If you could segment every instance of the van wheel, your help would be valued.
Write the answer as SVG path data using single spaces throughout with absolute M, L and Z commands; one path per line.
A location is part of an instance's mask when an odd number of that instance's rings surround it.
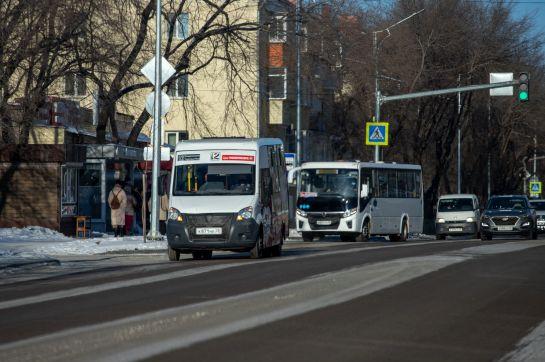
M 436 234 L 436 240 L 444 240 L 446 239 L 446 235 L 442 234 Z
M 255 246 L 251 249 L 250 254 L 250 258 L 254 259 L 258 259 L 263 257 L 263 238 L 261 232 L 260 235 L 257 241 L 256 242 Z
M 168 255 L 169 261 L 179 261 L 180 259 L 180 254 L 179 250 L 174 249 L 169 246 L 168 247 Z
M 212 258 L 212 251 L 197 251 L 192 253 L 193 257 L 193 259 L 198 260 L 208 260 Z
M 369 219 L 368 219 L 364 221 L 364 224 L 362 228 L 362 232 L 356 237 L 356 241 L 361 242 L 365 242 L 370 240 L 370 224 Z
M 270 251 L 270 255 L 273 257 L 280 257 L 282 254 L 282 244 L 279 244 L 272 247 L 271 247 Z
M 532 233 L 532 239 L 534 240 L 538 239 L 538 234 L 536 230 L 535 229 Z
M 304 232 L 302 234 L 303 241 L 306 242 L 312 242 L 314 238 L 313 234 L 312 233 Z

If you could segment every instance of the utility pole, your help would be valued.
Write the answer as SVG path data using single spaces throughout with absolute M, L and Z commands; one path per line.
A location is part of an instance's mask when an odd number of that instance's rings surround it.
M 296 166 L 300 166 L 302 158 L 301 151 L 302 153 L 301 140 L 301 46 L 302 24 L 302 0 L 297 0 L 296 5 L 296 54 L 297 52 L 296 61 L 296 84 L 297 89 L 296 106 Z
M 490 141 L 488 137 L 488 151 L 487 172 L 487 198 L 489 199 L 491 195 L 491 162 L 490 145 Z M 491 97 L 488 97 L 488 116 L 487 120 L 488 130 L 490 130 L 491 124 Z
M 161 52 L 162 40 L 161 21 L 162 15 L 161 6 L 162 0 L 156 0 L 156 33 L 155 56 L 155 89 L 153 131 L 153 148 L 152 181 L 151 210 L 150 230 L 148 239 L 162 239 L 158 229 L 159 219 L 159 197 L 158 199 L 159 187 L 158 180 L 159 176 L 161 155 L 161 87 L 162 83 L 161 74 L 161 67 L 162 57 Z
M 457 140 L 458 144 L 457 151 L 457 193 L 461 195 L 461 125 L 460 127 L 461 119 L 461 94 L 459 91 L 457 95 L 458 103 L 458 119 Z M 460 87 L 461 77 L 460 73 L 458 76 L 458 87 Z
M 537 136 L 534 135 L 534 151 L 533 168 L 533 176 L 536 177 L 537 175 Z
M 426 9 L 422 9 L 416 12 L 382 30 L 376 31 L 373 32 L 373 51 L 375 67 L 375 111 L 374 122 L 380 122 L 380 109 L 382 101 L 382 96 L 381 96 L 379 79 L 380 75 L 379 68 L 379 59 L 378 55 L 379 51 L 379 45 L 377 37 L 377 33 L 387 32 L 389 38 L 390 35 L 390 29 L 408 20 L 414 16 L 424 11 Z M 375 144 L 374 162 L 380 162 L 380 147 Z

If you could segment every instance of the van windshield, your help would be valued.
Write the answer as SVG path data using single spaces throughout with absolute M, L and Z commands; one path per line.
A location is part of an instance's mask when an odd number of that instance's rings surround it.
M 440 212 L 452 212 L 469 211 L 473 211 L 473 203 L 472 199 L 468 198 L 455 198 L 453 199 L 442 199 L 439 201 L 438 210 Z
M 358 186 L 358 171 L 350 169 L 305 169 L 301 171 L 301 192 L 306 193 L 314 193 L 318 196 L 341 196 L 345 198 L 357 198 Z
M 202 196 L 211 195 L 253 195 L 255 192 L 255 165 L 243 164 L 192 164 L 176 166 L 173 193 L 174 196 L 187 196 L 198 195 Z

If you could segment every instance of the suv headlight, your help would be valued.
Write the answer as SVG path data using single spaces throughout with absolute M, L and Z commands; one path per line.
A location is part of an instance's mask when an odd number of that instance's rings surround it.
M 297 207 L 296 212 L 297 214 L 303 217 L 307 217 L 307 212 L 298 208 Z
M 357 208 L 353 208 L 353 209 L 346 210 L 343 214 L 343 218 L 345 218 L 353 215 L 356 214 L 357 210 Z
M 435 221 L 438 223 L 445 223 L 445 219 L 441 218 L 440 218 Z
M 247 220 L 252 218 L 253 216 L 253 207 L 251 206 L 249 206 L 245 208 L 240 210 L 238 213 L 237 217 L 237 221 Z
M 168 217 L 170 220 L 179 221 L 179 222 L 183 221 L 183 218 L 180 212 L 180 211 L 175 208 L 171 207 L 168 212 Z
M 471 222 L 475 222 L 475 219 L 472 217 L 470 217 L 466 219 L 466 222 L 471 223 Z

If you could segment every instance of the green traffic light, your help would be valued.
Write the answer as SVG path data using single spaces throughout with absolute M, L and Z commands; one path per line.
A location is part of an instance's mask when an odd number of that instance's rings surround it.
M 526 91 L 523 91 L 519 92 L 519 100 L 522 101 L 527 101 L 528 99 L 528 92 Z

